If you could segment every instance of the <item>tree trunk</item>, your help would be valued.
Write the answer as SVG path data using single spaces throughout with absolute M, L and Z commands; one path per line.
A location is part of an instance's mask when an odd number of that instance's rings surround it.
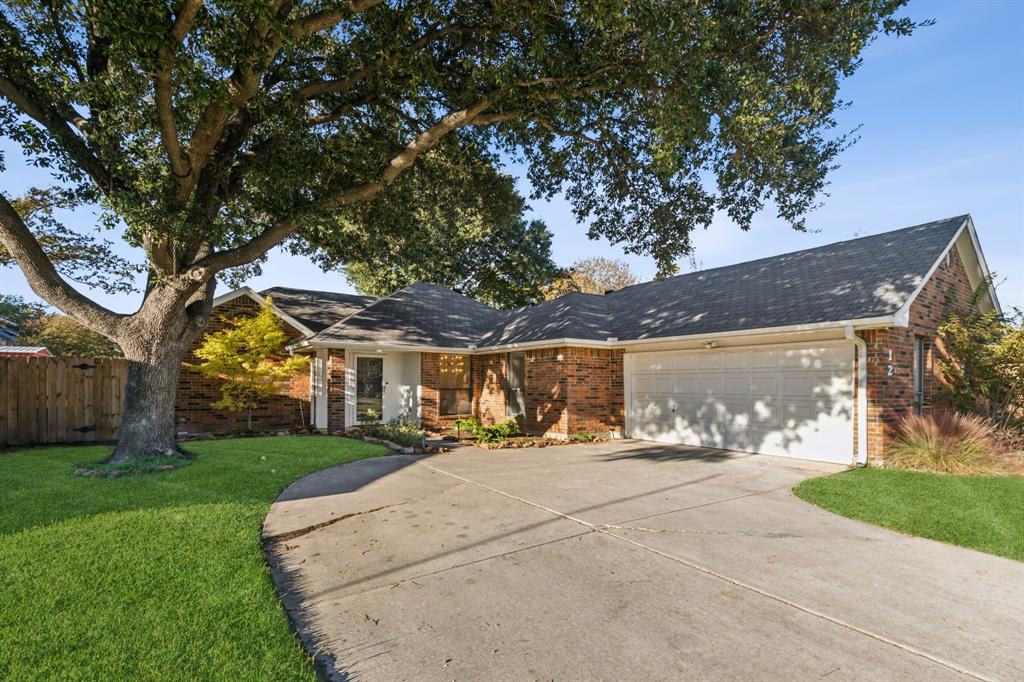
M 121 428 L 116 448 L 108 462 L 118 462 L 150 455 L 170 455 L 180 452 L 176 442 L 175 405 L 181 362 L 192 343 L 206 326 L 212 305 L 212 283 L 206 292 L 192 295 L 190 303 L 182 292 L 150 290 L 142 309 L 125 320 L 115 339 L 129 362 L 122 414 Z
M 176 442 L 175 415 L 175 403 L 182 353 L 175 348 L 151 361 L 129 360 L 123 407 L 121 427 L 117 446 L 109 461 L 115 462 L 152 454 L 171 455 L 179 452 Z

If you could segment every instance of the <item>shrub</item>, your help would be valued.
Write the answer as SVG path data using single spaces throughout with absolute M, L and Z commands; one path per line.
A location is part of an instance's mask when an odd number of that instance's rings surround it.
M 501 441 L 521 434 L 519 426 L 515 420 L 511 419 L 488 426 L 482 425 L 476 417 L 457 419 L 454 424 L 461 434 L 467 435 L 482 443 L 488 443 Z
M 894 468 L 954 474 L 980 474 L 991 473 L 991 457 L 996 448 L 993 436 L 993 428 L 989 422 L 975 415 L 942 412 L 934 415 L 925 416 L 911 415 L 905 418 L 900 426 L 898 443 L 886 458 L 886 464 Z
M 369 423 L 362 425 L 363 432 L 369 436 L 386 440 L 407 447 L 422 447 L 424 443 L 425 433 L 417 421 L 407 416 L 400 416 L 392 419 L 385 424 Z
M 1016 308 L 1010 315 L 996 311 L 967 313 L 953 312 L 939 330 L 942 353 L 939 362 L 943 386 L 942 397 L 962 412 L 976 413 L 988 419 L 996 426 L 1024 431 L 1024 312 Z M 992 284 L 991 277 L 978 287 L 972 300 L 975 305 Z

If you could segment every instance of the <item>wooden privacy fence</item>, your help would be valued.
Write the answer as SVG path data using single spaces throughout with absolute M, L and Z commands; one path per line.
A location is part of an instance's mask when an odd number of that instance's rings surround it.
M 0 358 L 0 445 L 12 445 L 116 440 L 119 432 L 127 367 L 127 360 L 120 358 L 29 357 L 25 358 Z

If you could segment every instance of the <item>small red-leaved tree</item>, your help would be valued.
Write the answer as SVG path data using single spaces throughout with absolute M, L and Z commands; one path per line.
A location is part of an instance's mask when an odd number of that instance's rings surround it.
M 137 312 L 117 315 L 80 292 L 67 281 L 124 264 L 102 255 L 104 247 L 0 196 L 0 242 L 41 298 L 117 343 L 130 362 L 120 438 L 112 460 L 176 448 L 173 409 L 180 360 L 209 320 L 215 280 L 225 273 L 249 270 L 279 244 L 329 265 L 360 263 L 399 266 L 418 221 L 448 202 L 454 210 L 492 211 L 500 158 L 521 160 L 539 197 L 563 191 L 590 234 L 654 256 L 664 271 L 690 249 L 689 233 L 723 210 L 745 229 L 767 200 L 798 229 L 847 140 L 833 132 L 839 80 L 856 70 L 862 49 L 879 31 L 908 34 L 916 24 L 893 16 L 904 0 L 848 0 L 842 3 L 748 2 L 717 4 L 647 0 L 571 3 L 458 0 L 251 0 L 237 3 L 206 0 L 53 0 L 46 2 L 0 1 L 0 135 L 20 147 L 31 163 L 51 169 L 60 191 L 49 195 L 66 207 L 86 202 L 102 210 L 101 226 L 122 228 L 125 241 L 144 250 L 148 281 Z M 430 249 L 412 249 L 415 259 L 430 258 Z

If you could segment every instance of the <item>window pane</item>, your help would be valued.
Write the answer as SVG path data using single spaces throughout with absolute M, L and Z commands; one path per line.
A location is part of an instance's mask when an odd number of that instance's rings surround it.
M 915 414 L 922 414 L 923 399 L 925 354 L 925 346 L 923 337 L 915 337 L 914 342 L 913 367 L 913 406 Z
M 511 417 L 521 417 L 525 415 L 525 398 L 524 394 L 525 374 L 524 353 L 513 353 L 508 355 L 509 371 L 508 382 L 509 388 L 507 406 L 507 415 Z
M 356 417 L 358 421 L 378 421 L 382 418 L 383 376 L 383 357 L 357 357 L 356 362 Z
M 470 393 L 468 389 L 440 389 L 440 415 L 467 415 L 471 413 Z
M 469 364 L 468 357 L 463 355 L 441 355 L 439 361 L 439 386 L 443 389 L 469 389 Z

